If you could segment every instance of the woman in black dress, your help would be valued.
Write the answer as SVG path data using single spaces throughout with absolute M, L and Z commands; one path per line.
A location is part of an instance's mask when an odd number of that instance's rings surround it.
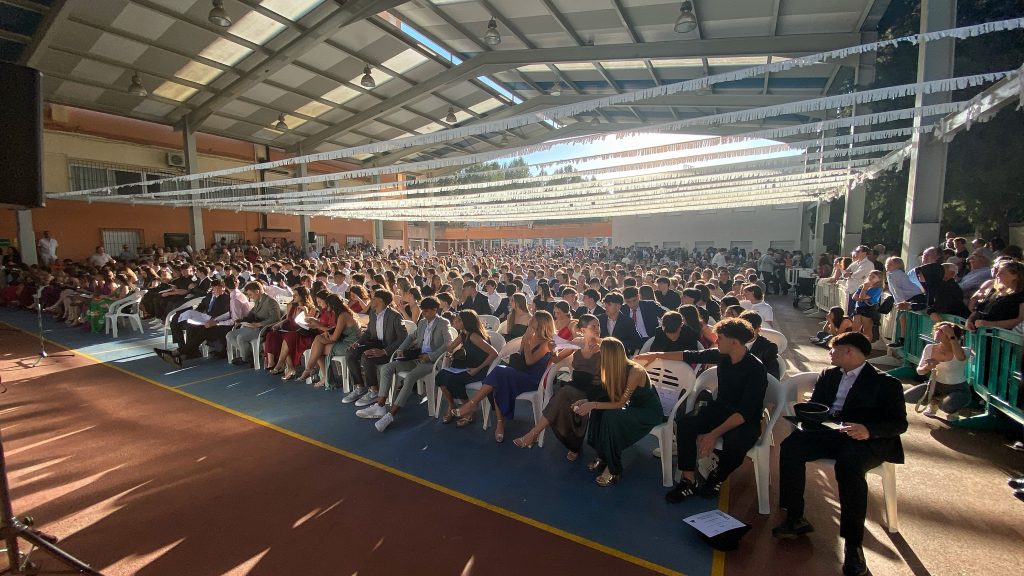
M 967 330 L 974 330 L 979 327 L 1000 328 L 1011 330 L 1024 321 L 1024 264 L 1016 261 L 1004 261 L 997 265 L 993 287 L 976 306 L 974 311 L 969 317 L 966 324 Z
M 466 309 L 459 312 L 453 324 L 459 335 L 449 346 L 448 353 L 452 356 L 451 369 L 442 369 L 436 374 L 435 382 L 442 392 L 451 409 L 445 412 L 441 422 L 445 424 L 457 418 L 457 426 L 464 427 L 475 419 L 473 413 L 458 418 L 452 413 L 457 404 L 455 400 L 468 401 L 466 386 L 471 383 L 482 380 L 491 364 L 498 354 L 491 344 L 476 311 Z M 458 354 L 461 349 L 465 354 Z

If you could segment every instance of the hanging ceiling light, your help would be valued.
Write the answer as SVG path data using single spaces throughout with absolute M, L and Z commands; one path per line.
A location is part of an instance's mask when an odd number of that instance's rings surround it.
M 692 1 L 688 0 L 681 3 L 680 14 L 675 22 L 674 28 L 675 32 L 683 34 L 693 32 L 697 27 L 697 19 L 693 12 L 693 6 Z
M 282 113 L 280 113 L 277 122 L 273 124 L 273 128 L 280 131 L 287 131 L 288 127 L 285 121 L 285 115 Z
M 144 97 L 148 96 L 148 92 L 141 82 L 140 77 L 136 71 L 132 76 L 130 86 L 128 90 L 128 93 L 135 96 Z
M 560 80 L 557 80 L 549 93 L 553 96 L 562 96 L 562 85 Z
M 508 146 L 510 141 L 508 136 L 507 134 L 503 134 L 502 138 L 500 139 L 499 144 L 501 146 Z
M 600 124 L 600 120 L 598 114 L 595 112 L 591 119 L 590 123 L 593 125 L 598 125 Z
M 360 81 L 361 86 L 370 89 L 374 88 L 377 84 L 371 74 L 371 70 L 370 65 L 366 64 L 363 71 L 364 73 Z
M 226 28 L 231 26 L 232 22 L 231 19 L 223 7 L 223 0 L 212 0 L 213 7 L 209 13 L 208 20 L 214 25 Z
M 498 46 L 501 42 L 501 37 L 497 27 L 497 21 L 492 17 L 489 21 L 486 31 L 483 37 L 486 44 L 490 46 Z
M 458 122 L 453 106 L 450 104 L 447 114 L 444 119 L 448 123 L 452 124 Z

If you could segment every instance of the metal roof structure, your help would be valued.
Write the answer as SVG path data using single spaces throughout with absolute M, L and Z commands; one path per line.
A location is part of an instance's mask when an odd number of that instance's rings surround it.
M 677 0 L 385 0 L 224 0 L 222 5 L 232 24 L 225 28 L 210 22 L 211 0 L 0 0 L 1 22 L 0 41 L 24 46 L 3 51 L 43 71 L 46 100 L 173 125 L 188 119 L 190 129 L 310 153 L 413 135 L 549 106 L 691 79 L 714 73 L 857 44 L 872 33 L 889 0 L 747 0 L 691 3 L 696 25 L 692 32 L 678 33 L 672 29 L 681 7 Z M 505 134 L 513 143 L 542 141 L 575 121 L 585 124 L 569 132 L 598 132 L 833 94 L 852 78 L 856 60 L 722 84 L 703 94 L 689 94 L 597 110 L 594 115 L 564 121 L 561 126 L 536 126 Z M 477 137 L 408 151 L 416 159 L 498 149 L 503 135 Z M 483 38 L 493 17 L 501 44 L 490 46 Z M 135 74 L 149 94 L 143 98 L 127 92 Z M 376 85 L 370 89 L 360 83 L 367 65 Z M 790 123 L 806 121 L 806 117 L 778 119 Z M 458 122 L 444 121 L 450 109 Z M 287 130 L 274 128 L 282 116 Z

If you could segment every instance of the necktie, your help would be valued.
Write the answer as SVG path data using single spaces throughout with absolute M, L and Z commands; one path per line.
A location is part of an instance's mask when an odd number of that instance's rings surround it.
M 215 298 L 211 297 L 208 305 L 207 314 L 209 315 L 212 311 L 212 310 Z
M 635 324 L 637 320 L 637 309 L 632 309 L 632 320 L 633 320 Z

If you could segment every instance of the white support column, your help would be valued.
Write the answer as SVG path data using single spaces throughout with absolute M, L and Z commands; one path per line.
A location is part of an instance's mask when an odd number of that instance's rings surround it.
M 427 248 L 430 252 L 435 250 L 436 232 L 435 222 L 431 220 L 428 224 L 428 237 L 429 243 Z
M 812 244 L 813 248 L 813 252 L 816 256 L 826 252 L 824 234 L 825 224 L 830 215 L 829 203 L 823 201 L 819 199 L 817 203 L 815 225 L 814 239 Z
M 300 215 L 300 245 L 306 247 L 313 243 L 308 241 L 308 233 L 312 231 L 311 224 L 311 217 L 307 215 Z M 296 164 L 296 177 L 303 178 L 308 175 L 308 165 L 304 162 Z M 299 191 L 304 192 L 309 188 L 307 182 L 301 182 L 298 186 Z M 300 147 L 297 152 L 298 155 L 303 155 L 304 153 Z
M 866 196 L 866 184 L 861 184 L 849 190 L 846 197 L 842 234 L 842 253 L 848 253 L 862 243 L 865 204 Z M 875 52 L 871 51 L 859 55 L 854 76 L 854 83 L 859 90 L 869 87 L 873 83 L 875 76 L 874 70 Z M 871 105 L 853 105 L 853 116 L 871 112 Z M 862 34 L 861 44 L 877 42 L 877 33 Z M 856 133 L 857 129 L 851 126 L 850 131 L 851 136 Z M 864 127 L 860 131 L 867 131 L 870 127 Z M 851 140 L 850 147 L 854 145 Z
M 184 155 L 187 173 L 192 174 L 200 172 L 195 136 L 186 116 L 182 121 L 183 155 Z M 194 205 L 189 208 L 193 250 L 197 251 L 207 246 L 203 224 L 201 207 Z M 198 188 L 201 183 L 192 180 L 189 184 L 191 188 Z
M 22 260 L 25 264 L 29 265 L 38 264 L 38 259 L 36 242 L 31 210 L 16 210 L 18 248 L 21 254 Z
M 917 261 L 916 255 L 929 246 L 935 245 L 940 238 L 947 156 L 947 144 L 928 135 L 916 132 L 912 135 L 908 189 L 902 244 L 902 256 L 908 264 Z M 955 40 L 953 38 L 921 43 L 919 47 L 917 82 L 924 82 L 952 77 L 953 71 Z M 956 0 L 922 0 L 921 7 L 921 33 L 951 28 L 956 25 Z M 932 94 L 918 93 L 914 101 L 916 107 L 951 102 L 951 94 L 947 92 Z M 914 129 L 933 123 L 937 118 L 915 116 Z

